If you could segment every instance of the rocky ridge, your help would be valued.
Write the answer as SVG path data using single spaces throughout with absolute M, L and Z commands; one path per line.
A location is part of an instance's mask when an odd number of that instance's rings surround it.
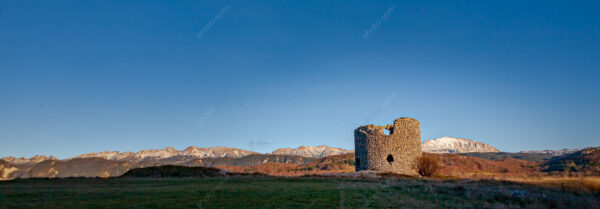
M 3 160 L 0 160 L 0 180 L 7 180 L 16 177 L 16 174 L 19 169 L 15 166 Z
M 564 172 L 582 172 L 588 175 L 600 175 L 600 147 L 589 147 L 572 153 L 554 157 L 548 161 L 544 165 L 546 166 L 545 171 Z
M 570 154 L 582 150 L 580 149 L 563 149 L 559 150 L 538 150 L 522 151 L 518 153 L 538 154 L 549 154 L 553 156 L 557 156 L 561 155 Z
M 259 154 L 256 152 L 236 148 L 222 147 L 216 147 L 200 148 L 195 146 L 191 146 L 183 150 L 179 150 L 169 147 L 162 149 L 154 149 L 142 150 L 136 153 L 130 152 L 108 151 L 93 153 L 87 153 L 69 159 L 86 158 L 92 158 L 94 157 L 108 160 L 112 160 L 134 162 L 172 158 L 220 158 L 224 157 L 237 158 L 246 156 L 252 154 Z
M 8 163 L 15 165 L 35 164 L 46 160 L 56 160 L 58 159 L 52 156 L 36 155 L 33 157 L 29 158 L 19 157 L 19 158 L 11 156 L 2 158 L 0 160 L 2 160 Z
M 424 141 L 422 145 L 422 151 L 432 153 L 460 153 L 483 152 L 500 152 L 499 150 L 488 144 L 467 139 L 447 137 L 438 138 Z
M 289 148 L 280 148 L 272 152 L 272 154 L 281 155 L 296 155 L 306 157 L 324 157 L 333 155 L 337 155 L 349 153 L 354 152 L 353 150 L 348 150 L 340 148 L 331 147 L 324 145 L 319 146 L 301 146 L 297 148 L 293 149 Z

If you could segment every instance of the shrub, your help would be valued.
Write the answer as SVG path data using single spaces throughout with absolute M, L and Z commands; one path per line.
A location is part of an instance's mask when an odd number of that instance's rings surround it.
M 418 171 L 420 175 L 425 176 L 431 176 L 437 173 L 440 169 L 440 165 L 438 157 L 429 155 L 425 155 L 418 159 Z

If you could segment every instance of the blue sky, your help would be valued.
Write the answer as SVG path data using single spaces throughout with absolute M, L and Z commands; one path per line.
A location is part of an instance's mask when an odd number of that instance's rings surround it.
M 109 150 L 130 151 L 171 146 L 180 150 L 190 146 L 230 146 L 262 152 L 269 152 L 279 147 L 295 147 L 303 145 L 326 145 L 353 149 L 353 129 L 367 123 L 386 124 L 401 116 L 413 117 L 421 121 L 423 140 L 446 136 L 472 139 L 488 143 L 504 151 L 575 148 L 599 145 L 600 87 L 600 1 L 378 1 L 372 4 L 361 1 L 10 1 L 0 1 L 0 156 L 32 156 L 36 154 L 53 155 L 62 158 L 82 153 Z

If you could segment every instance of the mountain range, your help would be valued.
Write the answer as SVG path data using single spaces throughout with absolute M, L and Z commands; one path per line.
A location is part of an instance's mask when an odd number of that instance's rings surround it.
M 422 145 L 422 151 L 432 153 L 462 153 L 485 152 L 500 152 L 499 150 L 488 144 L 468 139 L 457 138 L 447 137 L 438 138 L 424 141 Z
M 25 158 L 7 157 L 0 159 L 0 180 L 17 178 L 44 177 L 106 177 L 119 176 L 131 169 L 165 165 L 217 167 L 229 167 L 237 169 L 241 167 L 251 167 L 267 169 L 273 164 L 284 165 L 308 165 L 321 159 L 328 159 L 329 156 L 352 155 L 353 150 L 349 150 L 323 145 L 319 146 L 301 146 L 297 148 L 280 148 L 270 153 L 265 154 L 236 148 L 224 147 L 213 147 L 203 148 L 191 146 L 183 150 L 179 150 L 169 147 L 162 149 L 151 149 L 134 152 L 105 151 L 88 153 L 62 160 L 52 157 L 37 155 L 31 158 Z M 511 154 L 503 153 L 490 145 L 472 140 L 447 137 L 443 137 L 431 140 L 427 140 L 422 144 L 423 152 L 438 153 L 450 153 L 473 154 L 472 156 L 488 158 L 503 158 L 507 157 L 527 159 L 534 157 L 541 159 L 546 156 L 552 157 L 549 151 L 529 151 Z M 572 153 L 571 150 L 560 150 L 551 153 Z M 345 159 L 340 165 L 352 164 Z M 336 163 L 328 166 L 338 166 Z
M 172 147 L 167 147 L 163 149 L 149 149 L 136 152 L 127 152 L 111 151 L 95 152 L 83 154 L 66 159 L 91 158 L 100 158 L 109 160 L 133 162 L 154 161 L 164 159 L 178 159 L 215 158 L 238 158 L 254 154 L 262 154 L 257 152 L 242 149 L 226 147 L 211 147 L 203 148 L 195 146 L 190 146 L 183 150 L 178 150 Z M 422 146 L 423 152 L 440 153 L 458 153 L 481 152 L 500 152 L 496 148 L 484 143 L 466 139 L 446 137 L 424 141 Z M 322 145 L 320 146 L 301 146 L 297 148 L 280 148 L 269 154 L 278 155 L 293 155 L 317 158 L 355 152 L 350 150 Z M 48 160 L 58 160 L 56 157 L 50 156 L 37 155 L 31 158 L 4 157 L 2 160 L 14 165 L 19 165 L 34 164 Z
M 563 149 L 559 150 L 540 150 L 522 151 L 518 153 L 536 154 L 548 154 L 553 156 L 557 156 L 561 155 L 570 154 L 582 150 L 580 149 Z
M 95 153 L 89 153 L 80 155 L 72 158 L 90 158 L 95 157 L 110 160 L 115 160 L 133 162 L 139 162 L 144 160 L 161 159 L 176 157 L 189 158 L 222 158 L 224 157 L 237 158 L 253 154 L 258 154 L 260 153 L 241 149 L 225 147 L 218 147 L 200 148 L 195 146 L 191 146 L 181 151 L 170 147 L 162 149 L 156 149 L 142 150 L 136 153 L 131 152 L 107 151 Z
M 58 160 L 58 159 L 52 156 L 36 155 L 33 157 L 29 158 L 19 157 L 19 158 L 11 156 L 2 158 L 0 159 L 8 163 L 15 165 L 19 165 L 34 164 L 47 160 Z
M 280 148 L 272 152 L 272 154 L 283 155 L 297 155 L 305 157 L 324 157 L 333 155 L 337 155 L 349 153 L 354 152 L 353 150 L 348 150 L 340 148 L 331 147 L 324 145 L 320 145 L 322 146 L 302 146 L 295 149 L 287 148 Z

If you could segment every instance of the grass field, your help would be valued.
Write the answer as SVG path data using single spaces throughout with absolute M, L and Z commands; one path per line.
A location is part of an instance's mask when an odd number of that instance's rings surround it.
M 122 178 L 100 179 L 29 179 L 0 182 L 0 208 L 600 208 L 600 194 L 596 193 L 576 192 L 509 182 L 453 180 L 447 181 L 436 180 L 398 179 L 393 178 L 373 180 L 310 178 L 227 177 L 229 178 Z
M 505 180 L 510 181 L 517 182 L 526 183 L 545 186 L 549 186 L 557 188 L 563 188 L 567 190 L 578 191 L 600 192 L 600 176 L 572 177 L 550 176 L 543 176 L 541 177 L 517 178 L 505 178 Z

